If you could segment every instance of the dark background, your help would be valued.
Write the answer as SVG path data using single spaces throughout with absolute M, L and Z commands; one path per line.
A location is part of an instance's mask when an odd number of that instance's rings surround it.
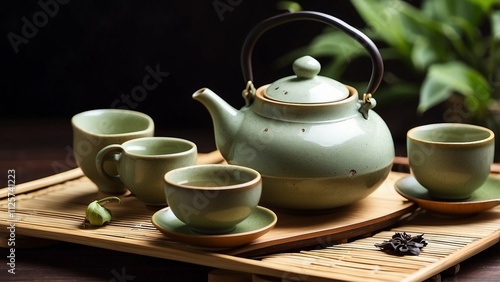
M 211 120 L 209 114 L 201 104 L 191 99 L 191 93 L 202 87 L 209 87 L 237 108 L 243 106 L 241 92 L 245 85 L 240 68 L 240 50 L 246 35 L 260 21 L 282 12 L 276 8 L 276 1 L 268 0 L 195 0 L 122 1 L 72 0 L 65 4 L 59 4 L 58 8 L 26 43 L 19 44 L 17 54 L 7 36 L 11 33 L 21 36 L 25 18 L 33 24 L 33 16 L 43 10 L 37 0 L 0 2 L 0 167 L 2 188 L 6 185 L 7 169 L 15 169 L 17 183 L 51 175 L 76 166 L 71 154 L 71 116 L 82 111 L 100 108 L 110 108 L 122 94 L 129 95 L 134 87 L 141 86 L 148 66 L 154 69 L 158 64 L 161 72 L 169 72 L 168 76 L 131 110 L 141 111 L 153 117 L 158 132 L 173 132 L 177 127 L 211 132 Z M 26 272 L 34 279 L 42 279 L 48 276 L 62 278 L 86 276 L 112 278 L 110 270 L 125 265 L 130 273 L 142 278 L 163 273 L 169 277 L 185 277 L 186 271 L 205 279 L 207 270 L 188 265 L 160 260 L 134 256 L 122 256 L 116 253 L 83 246 L 63 244 L 52 248 L 24 250 L 20 257 L 30 271 Z M 291 74 L 290 68 L 276 68 L 274 62 L 282 55 L 306 44 L 324 28 L 321 24 L 301 22 L 274 29 L 265 34 L 256 47 L 254 54 L 255 84 L 259 86 Z M 404 144 L 404 131 L 423 120 L 415 115 L 417 101 L 406 101 L 395 104 L 379 104 L 375 109 L 385 120 L 399 145 Z M 320 11 L 338 17 L 358 28 L 365 26 L 347 0 L 308 0 L 301 3 L 304 9 Z M 461 279 L 496 276 L 497 259 L 490 254 L 498 254 L 498 244 L 463 265 Z M 349 74 L 367 82 L 366 66 L 353 64 Z M 77 252 L 88 263 L 74 265 L 72 260 L 65 260 L 67 254 Z M 232 10 L 225 11 L 220 18 L 213 3 L 233 4 Z M 151 264 L 153 272 L 133 263 L 138 260 Z M 50 252 L 54 261 L 39 256 L 41 251 Z M 96 267 L 88 264 L 101 251 L 95 264 L 104 263 Z M 394 66 L 386 65 L 386 69 L 394 72 L 398 71 Z M 44 4 L 56 0 L 42 0 Z
M 15 168 L 22 182 L 58 173 L 77 166 L 71 151 L 72 133 L 70 120 L 73 115 L 88 110 L 103 108 L 125 108 L 146 113 L 154 119 L 156 135 L 186 138 L 196 143 L 200 153 L 215 150 L 211 117 L 205 107 L 191 98 L 193 92 L 203 87 L 209 87 L 235 108 L 245 105 L 241 93 L 245 86 L 240 63 L 240 52 L 246 36 L 261 21 L 286 11 L 277 8 L 277 0 L 235 0 L 135 1 L 31 0 L 27 1 L 3 1 L 0 5 L 0 145 L 0 171 Z M 287 53 L 305 46 L 328 26 L 310 20 L 290 23 L 271 29 L 258 40 L 253 53 L 254 84 L 258 87 L 292 74 L 291 61 L 286 66 L 278 67 L 276 61 Z M 407 101 L 404 106 L 379 102 L 375 109 L 388 124 L 397 144 L 398 155 L 404 154 L 405 133 L 415 120 L 416 101 Z M 348 0 L 331 1 L 310 0 L 301 2 L 302 9 L 323 12 L 339 18 L 360 29 L 366 26 Z M 368 84 L 372 64 L 368 58 L 351 62 L 344 78 L 333 77 L 344 82 L 354 80 Z M 143 85 L 143 79 L 149 75 L 148 68 L 169 74 L 153 88 L 144 93 L 133 92 Z M 129 96 L 130 104 L 122 102 L 122 96 Z M 139 100 L 131 98 L 132 94 L 142 94 Z M 332 58 L 318 58 L 323 64 Z M 388 70 L 395 71 L 393 66 L 386 66 Z M 158 83 L 150 78 L 148 84 Z
M 209 87 L 237 108 L 244 104 L 241 94 L 244 85 L 239 59 L 241 47 L 247 34 L 260 21 L 284 11 L 278 9 L 275 1 L 226 0 L 214 1 L 69 1 L 64 5 L 53 0 L 41 0 L 45 3 L 58 3 L 58 9 L 50 7 L 55 12 L 45 20 L 39 13 L 44 10 L 38 1 L 11 1 L 1 3 L 1 76 L 0 115 L 1 119 L 52 117 L 68 118 L 81 111 L 100 108 L 125 107 L 150 114 L 158 127 L 186 126 L 195 127 L 207 126 L 211 122 L 207 111 L 197 102 L 191 99 L 191 93 L 202 87 Z M 290 69 L 276 69 L 273 63 L 278 57 L 305 44 L 325 26 L 317 23 L 299 22 L 277 28 L 265 34 L 256 46 L 254 55 L 255 85 L 260 86 L 292 73 Z M 123 94 L 130 95 L 133 88 L 142 85 L 142 79 L 147 75 L 146 66 L 154 69 L 158 64 L 160 71 L 170 73 L 159 85 L 133 104 L 112 103 Z M 348 1 L 307 1 L 302 8 L 328 13 L 353 23 L 354 11 Z M 38 29 L 30 39 L 23 36 L 23 16 Z M 25 38 L 29 41 L 19 44 L 17 54 L 8 36 L 10 32 Z M 227 10 L 218 12 L 214 6 L 222 7 L 225 3 Z

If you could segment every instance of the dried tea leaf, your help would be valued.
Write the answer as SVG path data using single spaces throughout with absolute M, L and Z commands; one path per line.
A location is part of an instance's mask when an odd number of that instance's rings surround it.
M 402 256 L 407 255 L 411 255 L 418 256 L 423 248 L 428 244 L 426 240 L 423 237 L 424 234 L 413 236 L 406 234 L 405 232 L 401 233 L 397 232 L 392 237 L 390 240 L 375 244 L 375 247 L 377 247 L 381 250 L 392 254 Z

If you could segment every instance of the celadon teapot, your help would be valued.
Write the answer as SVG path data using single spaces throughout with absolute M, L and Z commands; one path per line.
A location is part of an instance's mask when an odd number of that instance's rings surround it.
M 329 210 L 357 202 L 375 191 L 389 174 L 394 158 L 394 146 L 391 134 L 385 122 L 372 109 L 376 103 L 372 96 L 383 77 L 383 63 L 378 49 L 368 37 L 339 19 L 323 13 L 305 11 L 275 16 L 260 23 L 249 33 L 242 48 L 241 61 L 246 87 L 243 93 L 246 105 L 238 111 L 209 89 L 203 88 L 193 93 L 193 98 L 199 101 L 208 109 L 213 121 L 217 148 L 228 163 L 250 167 L 260 172 L 263 179 L 263 189 L 260 204 L 286 210 L 318 211 Z M 321 67 L 318 61 L 308 55 L 298 59 L 293 64 L 294 75 L 280 79 L 272 83 L 255 89 L 252 80 L 251 53 L 258 38 L 266 31 L 281 24 L 298 20 L 313 20 L 334 26 L 347 33 L 365 47 L 372 59 L 372 75 L 366 91 L 360 100 L 357 90 L 332 79 L 318 75 Z

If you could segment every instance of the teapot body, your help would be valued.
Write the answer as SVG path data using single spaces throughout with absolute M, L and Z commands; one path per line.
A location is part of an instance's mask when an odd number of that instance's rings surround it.
M 364 34 L 342 21 L 332 16 L 312 11 L 302 11 L 277 15 L 262 22 L 252 29 L 245 40 L 241 54 L 241 62 L 246 89 L 242 92 L 246 105 L 237 111 L 209 89 L 203 88 L 193 93 L 193 98 L 204 104 L 212 116 L 217 147 L 228 163 L 250 167 L 260 172 L 264 181 L 260 204 L 290 210 L 328 210 L 351 204 L 362 199 L 376 190 L 389 174 L 394 158 L 394 147 L 391 133 L 383 120 L 372 110 L 377 103 L 372 96 L 382 80 L 384 72 L 382 58 L 375 44 Z M 370 56 L 372 63 L 372 74 L 361 103 L 356 90 L 333 79 L 319 75 L 321 68 L 320 63 L 310 56 L 299 57 L 292 65 L 294 75 L 279 79 L 269 85 L 255 89 L 251 61 L 253 48 L 261 35 L 268 30 L 282 24 L 300 20 L 309 20 L 321 22 L 338 28 L 360 43 Z
M 367 120 L 358 112 L 359 104 L 357 91 L 348 86 L 350 93 L 347 99 L 333 103 L 310 105 L 280 103 L 265 98 L 263 93 L 268 86 L 257 89 L 255 102 L 239 111 L 243 116 L 239 129 L 230 142 L 219 145 L 219 149 L 228 163 L 251 167 L 259 171 L 263 178 L 262 204 L 280 208 L 298 210 L 325 210 L 347 205 L 355 202 L 369 195 L 382 183 L 390 171 L 394 156 L 394 148 L 391 133 L 383 120 L 375 112 L 371 111 Z

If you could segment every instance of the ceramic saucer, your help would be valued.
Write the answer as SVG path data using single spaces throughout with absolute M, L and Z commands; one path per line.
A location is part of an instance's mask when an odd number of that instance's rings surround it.
M 486 182 L 467 199 L 459 201 L 439 201 L 429 196 L 427 190 L 412 176 L 407 176 L 397 181 L 395 185 L 395 190 L 402 196 L 413 202 L 417 203 L 420 207 L 434 213 L 448 215 L 454 215 L 458 216 L 463 215 L 472 215 L 492 208 L 500 204 L 500 179 L 498 178 L 489 177 Z
M 237 225 L 233 231 L 225 234 L 211 235 L 202 234 L 191 231 L 186 225 L 175 216 L 169 207 L 159 210 L 153 215 L 151 220 L 154 226 L 165 235 L 176 240 L 187 244 L 201 247 L 216 248 L 227 248 L 234 247 L 246 244 L 265 234 L 274 227 L 277 221 L 277 217 L 275 213 L 266 208 L 258 206 L 247 219 Z

